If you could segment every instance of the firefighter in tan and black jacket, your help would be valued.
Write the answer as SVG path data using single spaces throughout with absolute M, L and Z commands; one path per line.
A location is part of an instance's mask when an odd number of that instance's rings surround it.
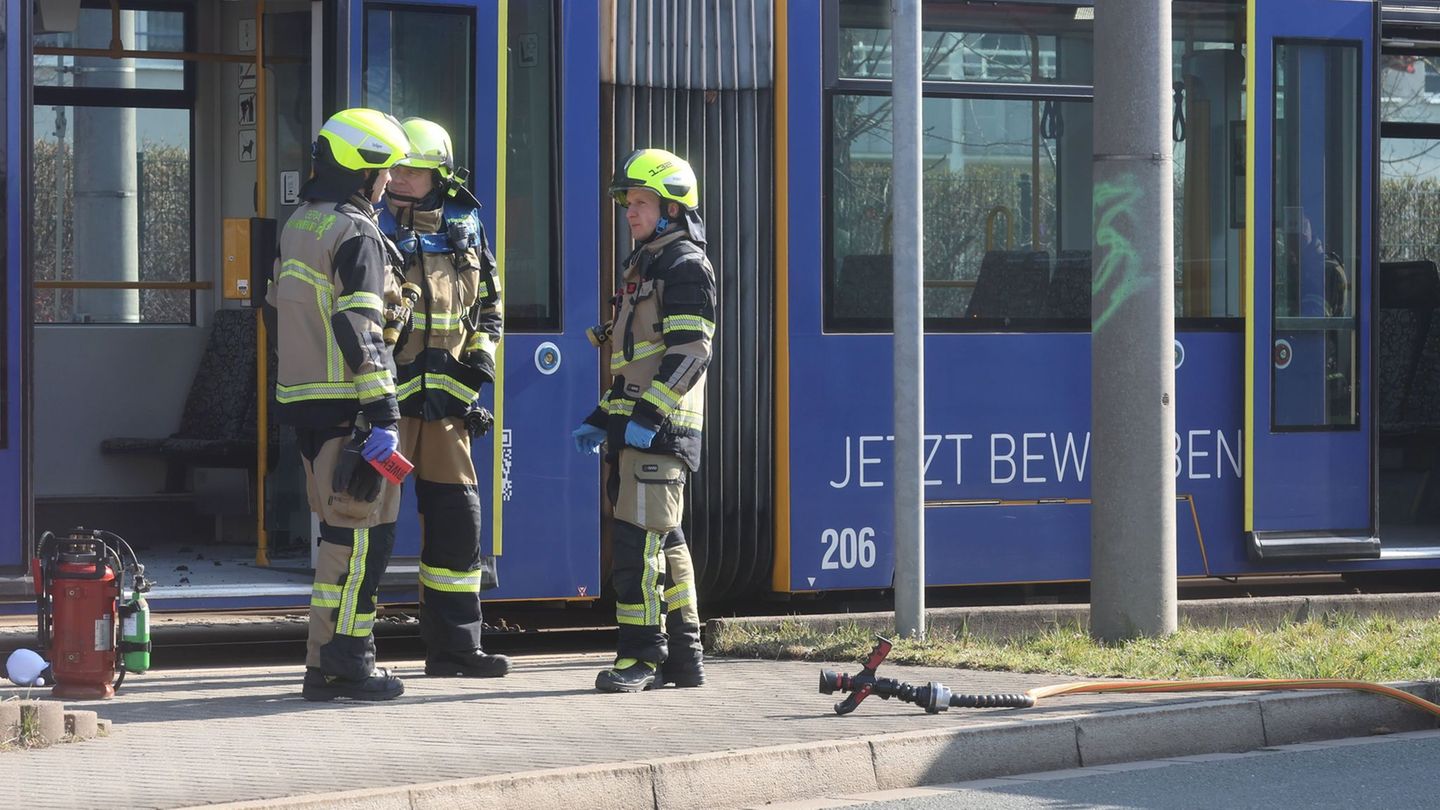
M 481 556 L 481 503 L 470 443 L 490 429 L 490 414 L 479 405 L 480 388 L 495 379 L 495 350 L 502 333 L 500 286 L 475 199 L 463 184 L 466 173 L 455 166 L 450 136 L 440 125 L 414 117 L 402 122 L 412 147 L 409 155 L 395 166 L 384 201 L 377 208 L 381 230 L 394 240 L 403 257 L 406 281 L 420 291 L 409 333 L 396 344 L 401 452 L 415 465 L 414 484 L 422 526 L 420 567 L 420 629 L 427 648 L 425 671 L 430 676 L 500 677 L 509 671 L 506 656 L 487 654 L 481 649 L 481 589 L 495 585 L 495 558 Z
M 617 600 L 618 647 L 615 665 L 596 676 L 596 689 L 609 692 L 639 692 L 659 682 L 691 688 L 705 683 L 694 568 L 681 526 L 687 473 L 698 470 L 703 426 L 705 377 L 715 328 L 716 276 L 705 254 L 704 226 L 696 210 L 699 198 L 696 176 L 687 162 L 664 150 L 644 149 L 631 154 L 616 173 L 609 190 L 624 211 L 636 248 L 624 265 L 615 299 L 616 315 L 608 331 L 613 382 L 594 411 L 573 434 L 580 453 L 597 453 L 604 442 L 610 467 L 607 490 L 614 511 L 612 580 Z
M 376 591 L 393 547 L 401 489 L 380 476 L 367 460 L 385 460 L 397 447 L 399 413 L 392 351 L 384 339 L 384 323 L 404 323 L 410 318 L 400 295 L 399 256 L 379 230 L 372 206 L 385 190 L 389 167 L 409 152 L 408 140 L 398 120 L 370 109 L 348 109 L 327 120 L 314 143 L 314 175 L 300 191 L 305 201 L 283 226 L 274 278 L 266 293 L 273 312 L 278 364 L 275 392 L 278 420 L 296 427 L 311 508 L 321 517 L 321 540 L 312 593 L 306 670 L 302 693 L 307 700 L 389 700 L 403 693 L 402 681 L 375 667 L 374 623 Z

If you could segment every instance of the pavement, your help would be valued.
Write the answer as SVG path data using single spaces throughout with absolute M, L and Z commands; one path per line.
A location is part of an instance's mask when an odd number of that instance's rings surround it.
M 1057 697 L 1025 710 L 957 710 L 929 716 L 912 705 L 870 698 L 852 716 L 835 716 L 829 697 L 817 693 L 819 668 L 856 671 L 856 663 L 715 659 L 707 664 L 707 687 L 608 696 L 592 692 L 594 674 L 608 663 L 608 655 L 521 656 L 507 679 L 475 681 L 425 678 L 419 661 L 385 662 L 407 681 L 403 699 L 382 704 L 309 704 L 298 697 L 300 667 L 259 666 L 161 671 L 128 678 L 121 696 L 106 702 L 67 701 L 67 708 L 93 709 L 114 723 L 109 737 L 40 749 L 0 751 L 0 781 L 14 805 L 35 808 L 234 806 L 247 808 L 474 807 L 559 808 L 743 808 L 1161 758 L 1242 752 L 1320 740 L 1435 729 L 1436 717 L 1394 699 L 1356 692 L 1313 692 L 1108 695 Z M 968 693 L 1014 692 L 1076 679 L 1069 677 L 886 665 L 883 675 L 918 683 L 934 680 Z M 1440 682 L 1417 682 L 1402 687 L 1431 701 L 1440 700 Z M 24 691 L 4 688 L 0 700 Z

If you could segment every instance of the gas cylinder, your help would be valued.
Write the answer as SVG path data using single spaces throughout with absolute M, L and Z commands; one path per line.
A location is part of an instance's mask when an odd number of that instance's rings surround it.
M 121 630 L 121 649 L 123 666 L 126 672 L 135 673 L 144 673 L 150 668 L 151 648 L 149 621 L 149 607 L 139 586 L 141 578 L 137 576 L 137 586 L 131 590 L 131 597 L 120 606 Z
M 52 694 L 57 697 L 72 699 L 100 699 L 113 697 L 117 662 L 115 630 L 121 583 L 117 570 L 119 561 L 104 542 L 94 536 L 76 532 L 61 538 L 49 537 L 43 545 L 40 564 L 44 581 L 42 598 L 42 642 L 46 643 L 56 683 Z

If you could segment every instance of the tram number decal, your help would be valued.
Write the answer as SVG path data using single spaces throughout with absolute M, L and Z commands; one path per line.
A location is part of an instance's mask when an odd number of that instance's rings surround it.
M 827 548 L 821 563 L 822 570 L 853 569 L 857 567 L 867 569 L 873 567 L 876 561 L 877 551 L 874 539 L 875 532 L 873 528 L 865 527 L 858 530 L 847 528 L 841 530 L 827 529 L 822 533 L 821 541 Z

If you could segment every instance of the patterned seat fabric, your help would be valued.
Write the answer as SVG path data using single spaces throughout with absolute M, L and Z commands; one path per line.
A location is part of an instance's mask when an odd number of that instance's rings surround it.
M 1005 319 L 1043 317 L 1049 281 L 1049 253 L 1041 251 L 989 251 L 984 256 L 966 312 L 966 318 Z
M 113 438 L 102 441 L 101 450 L 103 454 L 162 456 L 170 462 L 166 491 L 183 491 L 185 466 L 234 467 L 253 466 L 256 458 L 256 321 L 252 310 L 229 309 L 217 311 L 208 341 L 186 399 L 178 431 L 167 438 Z
M 1091 299 L 1092 281 L 1091 252 L 1087 250 L 1066 250 L 1058 252 L 1054 274 L 1051 279 L 1046 305 L 1046 318 L 1070 320 L 1081 319 L 1088 321 L 1091 317 Z

